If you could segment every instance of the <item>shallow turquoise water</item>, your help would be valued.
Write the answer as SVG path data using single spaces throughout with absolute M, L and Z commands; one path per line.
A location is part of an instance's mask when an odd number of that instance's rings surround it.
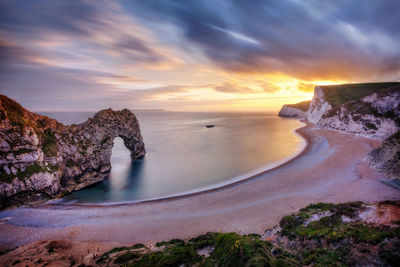
M 124 146 L 120 138 L 114 139 L 114 146 L 111 160 L 112 170 L 108 179 L 92 187 L 70 194 L 62 202 L 101 203 L 135 201 L 158 198 L 206 189 L 228 183 L 275 166 L 292 157 L 304 148 L 304 141 L 293 132 L 303 124 L 297 120 L 280 118 L 273 114 L 231 113 L 206 113 L 151 111 L 138 111 L 134 113 L 138 118 L 147 151 L 145 158 L 141 160 L 130 161 L 129 152 Z M 94 114 L 89 112 L 41 112 L 66 124 L 82 122 Z M 215 128 L 205 128 L 209 124 L 215 125 Z

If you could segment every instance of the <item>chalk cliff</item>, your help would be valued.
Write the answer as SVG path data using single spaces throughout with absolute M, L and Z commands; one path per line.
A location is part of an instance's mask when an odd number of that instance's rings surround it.
M 383 143 L 381 147 L 370 152 L 367 158 L 371 166 L 380 171 L 386 174 L 389 178 L 394 178 L 398 185 L 400 189 L 400 131 L 399 131 L 387 138 Z
M 332 86 L 319 86 L 315 87 L 314 96 L 307 112 L 307 117 L 308 121 L 312 122 L 318 127 L 327 128 L 357 134 L 369 137 L 380 138 L 384 139 L 399 130 L 400 124 L 400 87 L 399 83 L 379 83 L 375 84 L 360 84 Z
M 396 82 L 381 83 L 347 84 L 328 86 L 316 86 L 314 90 L 314 95 L 308 110 L 304 112 L 304 116 L 317 127 L 330 129 L 357 134 L 368 137 L 378 138 L 384 140 L 382 147 L 372 151 L 368 155 L 367 160 L 374 168 L 386 174 L 390 178 L 394 178 L 387 183 L 400 189 L 400 83 Z M 301 110 L 296 110 L 288 109 L 284 104 L 279 115 L 296 116 L 303 114 Z
M 138 122 L 134 114 L 127 109 L 116 111 L 109 109 L 103 110 L 95 114 L 94 117 L 79 125 L 64 125 L 53 119 L 26 110 L 13 100 L 0 94 L 0 209 L 8 206 L 57 197 L 100 181 L 107 177 L 111 168 L 110 160 L 114 138 L 120 136 L 124 141 L 125 145 L 131 152 L 131 158 L 136 159 L 145 156 L 145 149 Z
M 311 102 L 312 101 L 306 101 L 302 102 L 294 104 L 287 104 L 283 105 L 281 109 L 278 114 L 278 116 L 283 117 L 306 117 L 306 112 L 308 109 Z

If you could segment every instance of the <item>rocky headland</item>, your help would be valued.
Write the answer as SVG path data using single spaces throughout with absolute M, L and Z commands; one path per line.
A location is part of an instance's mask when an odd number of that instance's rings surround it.
M 355 134 L 384 141 L 381 148 L 371 151 L 366 159 L 372 167 L 382 172 L 393 181 L 386 182 L 400 190 L 400 88 L 400 83 L 396 82 L 388 82 L 386 83 L 377 83 L 349 84 L 325 86 L 316 86 L 314 90 L 314 96 L 306 111 L 299 110 L 291 111 L 294 107 L 304 106 L 303 102 L 292 105 L 284 105 L 279 113 L 279 116 L 292 117 L 292 114 L 301 114 L 296 116 L 305 117 L 307 121 L 312 122 L 317 128 L 325 128 L 342 132 Z
M 283 105 L 280 111 L 279 110 L 278 116 L 283 117 L 293 117 L 304 118 L 306 117 L 306 113 L 309 108 L 311 101 L 304 101 L 299 103 L 293 104 L 287 104 Z
M 346 132 L 374 138 L 386 138 L 399 130 L 400 126 L 400 83 L 374 83 L 370 84 L 351 84 L 328 86 L 316 86 L 314 92 L 314 96 L 307 112 L 307 120 L 313 123 L 318 127 Z
M 77 125 L 63 125 L 55 120 L 29 111 L 10 98 L 0 94 L 0 210 L 9 206 L 22 204 L 59 197 L 72 191 L 77 190 L 102 180 L 108 176 L 111 168 L 110 160 L 114 137 L 121 137 L 124 141 L 126 147 L 130 150 L 132 159 L 142 158 L 145 154 L 145 149 L 138 122 L 134 114 L 127 109 L 116 111 L 109 109 L 100 111 L 84 123 Z

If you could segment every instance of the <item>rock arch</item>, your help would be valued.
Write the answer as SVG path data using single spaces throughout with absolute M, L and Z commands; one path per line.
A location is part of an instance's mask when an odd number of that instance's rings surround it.
M 111 167 L 110 160 L 114 138 L 118 136 L 122 138 L 126 147 L 130 150 L 132 159 L 137 159 L 145 156 L 145 148 L 136 116 L 128 109 L 117 111 L 110 109 L 100 111 L 84 123 L 76 125 L 64 125 L 53 119 L 26 110 L 13 100 L 0 94 L 0 208 L 42 199 L 57 197 L 100 181 L 109 175 Z
M 85 122 L 77 126 L 70 126 L 72 134 L 71 139 L 76 146 L 72 145 L 72 152 L 77 148 L 78 154 L 66 151 L 64 158 L 68 159 L 64 162 L 69 162 L 76 167 L 67 169 L 63 175 L 61 181 L 62 185 L 69 191 L 75 190 L 83 187 L 103 179 L 108 175 L 111 168 L 110 160 L 113 146 L 113 142 L 116 137 L 121 137 L 125 145 L 131 153 L 131 159 L 137 159 L 145 156 L 145 149 L 138 122 L 134 114 L 130 110 L 126 109 L 119 111 L 115 111 L 111 109 L 106 109 L 99 112 Z M 75 172 L 71 175 L 70 170 Z

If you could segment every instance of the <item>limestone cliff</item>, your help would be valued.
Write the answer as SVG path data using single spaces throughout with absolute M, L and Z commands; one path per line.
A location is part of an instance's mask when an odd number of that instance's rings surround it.
M 327 128 L 361 135 L 369 137 L 381 138 L 385 138 L 398 131 L 400 124 L 400 88 L 399 83 L 378 83 L 374 84 L 359 84 L 332 86 L 319 86 L 315 87 L 314 96 L 307 112 L 307 119 L 318 127 Z
M 308 109 L 311 102 L 312 101 L 305 101 L 303 102 L 302 102 L 294 104 L 287 104 L 283 105 L 281 109 L 278 114 L 278 116 L 283 117 L 304 117 L 306 116 L 306 112 Z
M 399 185 L 400 187 L 400 131 L 399 131 L 387 138 L 383 143 L 381 147 L 370 152 L 367 158 L 371 166 L 380 171 L 386 174 L 389 178 L 398 179 Z
M 84 187 L 102 180 L 107 177 L 111 168 L 110 160 L 114 137 L 120 136 L 124 141 L 125 145 L 131 152 L 131 158 L 136 159 L 145 156 L 145 149 L 138 122 L 134 114 L 130 110 L 115 111 L 108 109 L 96 113 L 94 117 L 79 125 L 64 125 L 53 119 L 26 110 L 13 100 L 0 94 L 0 209 L 12 205 L 19 204 L 56 197 Z

